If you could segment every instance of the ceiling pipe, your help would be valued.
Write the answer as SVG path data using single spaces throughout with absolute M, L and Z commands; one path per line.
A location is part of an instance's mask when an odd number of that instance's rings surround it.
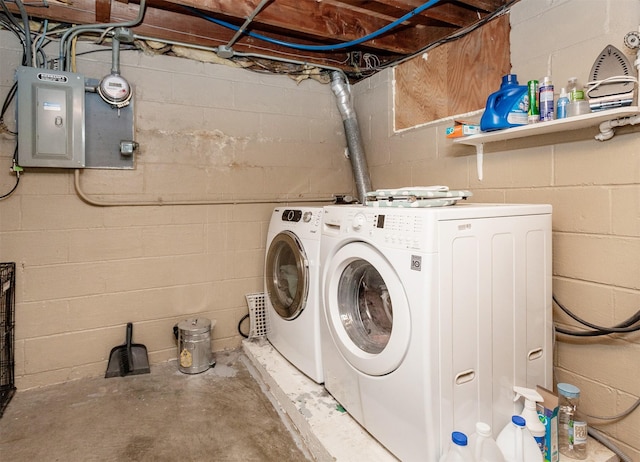
M 297 60 L 294 59 L 268 55 L 259 53 L 241 52 L 234 52 L 234 56 L 240 57 L 255 58 L 298 65 L 309 65 L 327 71 L 336 71 L 341 72 L 341 68 L 324 65 L 310 63 L 309 61 Z M 215 47 L 193 44 L 182 41 L 163 39 L 139 34 L 135 34 L 134 37 L 137 40 L 154 41 L 167 44 L 168 45 L 174 45 L 198 50 L 207 51 L 217 54 L 220 58 L 219 47 Z
M 347 144 L 359 201 L 364 204 L 367 192 L 372 191 L 366 156 L 364 150 L 359 127 L 354 109 L 351 100 L 351 95 L 346 83 L 346 79 L 343 73 L 335 71 L 331 73 L 331 87 L 337 99 L 338 108 L 342 116 Z
M 233 45 L 237 40 L 244 32 L 256 16 L 270 0 L 262 0 L 256 7 L 243 24 L 237 31 L 227 44 L 219 47 L 217 53 L 222 58 L 230 58 L 234 56 L 234 51 L 232 48 Z

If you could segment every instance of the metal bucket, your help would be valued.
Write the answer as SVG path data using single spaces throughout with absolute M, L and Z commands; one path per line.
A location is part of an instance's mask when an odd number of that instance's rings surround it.
M 185 320 L 177 324 L 178 356 L 178 360 L 179 370 L 184 373 L 191 374 L 202 373 L 211 367 L 216 363 L 212 360 L 211 343 L 211 321 L 206 318 L 195 318 Z

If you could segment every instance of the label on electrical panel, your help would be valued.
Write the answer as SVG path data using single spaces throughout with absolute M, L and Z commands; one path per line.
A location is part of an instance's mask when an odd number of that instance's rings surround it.
M 61 105 L 58 103 L 44 102 L 43 105 L 43 110 L 48 111 L 61 111 Z
M 65 83 L 69 80 L 67 76 L 63 75 L 46 73 L 38 73 L 37 77 L 38 79 L 39 80 L 53 82 Z

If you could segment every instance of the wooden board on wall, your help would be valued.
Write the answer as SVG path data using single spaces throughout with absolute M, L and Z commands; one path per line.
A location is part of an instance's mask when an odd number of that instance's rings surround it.
M 456 41 L 439 46 L 398 66 L 395 70 L 395 130 L 401 130 L 457 114 L 462 114 L 484 108 L 488 95 L 499 89 L 502 76 L 509 73 L 511 68 L 509 39 L 510 27 L 508 15 L 503 15 Z

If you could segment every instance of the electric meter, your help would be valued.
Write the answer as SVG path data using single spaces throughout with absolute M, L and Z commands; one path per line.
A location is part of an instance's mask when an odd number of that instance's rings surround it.
M 98 86 L 97 91 L 104 101 L 118 108 L 121 108 L 129 104 L 132 94 L 130 85 L 123 77 L 118 74 L 111 74 L 104 77 Z

